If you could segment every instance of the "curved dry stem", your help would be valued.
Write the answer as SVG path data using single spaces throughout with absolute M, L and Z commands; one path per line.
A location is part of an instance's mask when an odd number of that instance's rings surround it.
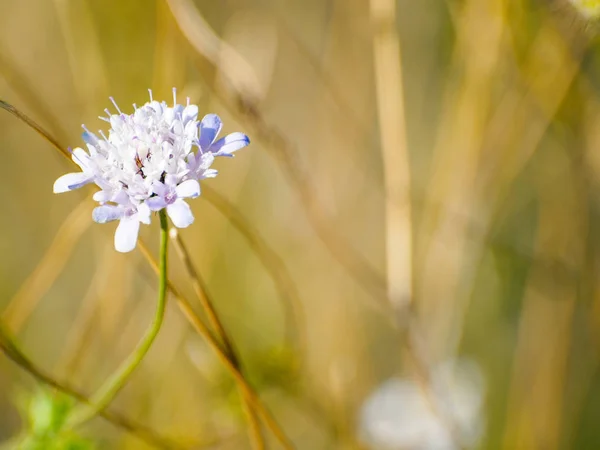
M 90 404 L 90 399 L 84 394 L 67 384 L 57 380 L 37 366 L 19 349 L 10 333 L 5 329 L 4 324 L 0 323 L 0 349 L 4 352 L 7 357 L 37 380 L 85 404 Z M 104 410 L 99 415 L 115 426 L 135 435 L 149 444 L 157 448 L 170 449 L 179 449 L 184 447 L 172 442 L 161 436 L 151 429 L 141 425 L 120 414 Z
M 216 92 L 220 99 L 231 112 L 245 123 L 251 126 L 258 138 L 266 144 L 266 148 L 280 164 L 284 172 L 298 193 L 305 212 L 317 234 L 331 254 L 340 264 L 373 298 L 369 305 L 382 313 L 387 314 L 386 305 L 386 281 L 381 275 L 351 244 L 330 225 L 331 221 L 324 207 L 318 199 L 315 184 L 309 176 L 309 171 L 304 168 L 296 150 L 280 132 L 266 123 L 255 106 L 252 94 L 252 83 L 256 81 L 256 77 L 250 66 L 240 55 L 217 36 L 195 7 L 186 0 L 168 0 L 175 19 L 188 42 L 218 69 L 217 52 L 225 47 L 228 57 L 239 59 L 239 67 L 247 69 L 242 83 L 228 76 L 231 87 L 235 90 L 234 107 L 226 97 Z
M 87 197 L 68 215 L 56 234 L 50 246 L 34 270 L 21 286 L 19 290 L 10 301 L 2 315 L 2 319 L 13 332 L 18 332 L 34 310 L 40 300 L 48 291 L 62 272 L 79 240 L 90 224 L 89 218 L 90 209 Z
M 196 314 L 188 301 L 183 297 L 179 293 L 167 277 L 166 281 L 168 290 L 176 297 L 179 306 L 182 311 L 195 330 L 204 337 L 215 351 L 223 363 L 230 372 L 255 409 L 257 410 L 267 426 L 286 449 L 294 449 L 293 445 L 282 430 L 245 379 L 243 375 L 235 367 L 228 357 L 224 349 L 206 326 L 202 322 Z M 48 140 L 53 146 L 57 150 L 71 161 L 67 152 L 42 128 L 7 102 L 0 100 L 0 107 L 11 113 L 22 120 Z M 158 265 L 142 241 L 139 241 L 138 246 L 150 264 L 157 274 L 160 272 Z
M 244 373 L 239 356 L 232 341 L 219 318 L 209 294 L 205 281 L 194 266 L 190 256 L 176 228 L 169 229 L 169 235 L 174 245 L 176 251 L 182 261 L 190 279 L 195 293 L 208 319 L 211 326 L 218 336 L 228 357 L 232 363 L 240 373 Z M 253 410 L 251 401 L 241 391 L 245 412 L 247 416 L 250 428 L 250 437 L 254 449 L 264 449 L 265 446 L 257 416 Z
M 27 124 L 27 125 L 33 129 L 40 135 L 54 146 L 59 152 L 63 156 L 71 162 L 71 156 L 69 152 L 65 149 L 44 129 L 40 126 L 34 121 L 26 115 L 10 104 L 0 99 L 0 108 L 1 108 L 10 113 Z
M 219 341 L 202 321 L 196 313 L 188 300 L 184 298 L 171 281 L 167 277 L 167 288 L 175 298 L 180 309 L 195 331 L 204 337 L 226 368 L 231 374 L 241 390 L 264 421 L 266 425 L 273 433 L 282 446 L 287 449 L 294 449 L 293 445 L 267 409 L 262 403 L 258 396 L 243 375 L 230 359 L 225 349 Z M 138 243 L 138 247 L 145 258 L 155 272 L 158 273 L 158 265 L 156 261 L 149 251 L 146 245 L 140 240 Z

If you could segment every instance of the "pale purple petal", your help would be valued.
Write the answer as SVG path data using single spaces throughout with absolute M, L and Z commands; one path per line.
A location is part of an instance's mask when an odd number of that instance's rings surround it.
M 92 215 L 94 221 L 101 224 L 120 219 L 122 219 L 124 215 L 124 210 L 120 207 L 112 205 L 102 205 L 94 209 Z
M 211 146 L 210 151 L 218 156 L 229 156 L 236 151 L 247 146 L 250 142 L 249 138 L 245 134 L 238 132 L 234 132 L 220 139 Z
M 177 199 L 174 203 L 167 206 L 167 213 L 174 225 L 178 228 L 185 228 L 194 222 L 194 218 L 191 209 L 187 203 L 181 199 Z
M 145 203 L 151 211 L 158 211 L 166 207 L 168 205 L 167 204 L 164 197 L 158 196 L 148 198 Z
M 157 181 L 152 184 L 152 189 L 154 193 L 161 197 L 164 197 L 168 192 L 168 190 L 164 183 L 160 182 L 161 181 Z
M 130 218 L 125 218 L 121 219 L 115 233 L 114 240 L 115 249 L 120 252 L 131 252 L 136 246 L 139 231 L 140 223 L 134 216 Z
M 94 146 L 98 145 L 98 140 L 97 136 L 93 133 L 88 131 L 85 131 L 82 135 L 83 140 L 90 146 Z
M 178 197 L 183 198 L 197 198 L 200 194 L 200 187 L 199 183 L 195 180 L 187 180 L 178 185 L 175 190 Z
M 111 199 L 114 202 L 124 206 L 129 206 L 131 203 L 129 196 L 125 190 L 119 190 L 118 192 L 114 193 Z
M 215 159 L 213 154 L 211 153 L 206 153 L 199 156 L 198 170 L 200 171 L 204 171 L 208 169 L 211 166 Z
M 61 193 L 77 189 L 93 181 L 93 177 L 88 174 L 81 172 L 73 173 L 66 174 L 57 179 L 54 184 L 53 189 L 53 193 Z
M 222 126 L 222 122 L 218 115 L 214 114 L 207 114 L 202 120 L 200 124 L 200 136 L 199 141 L 200 147 L 204 150 L 206 150 L 212 145 L 220 131 Z

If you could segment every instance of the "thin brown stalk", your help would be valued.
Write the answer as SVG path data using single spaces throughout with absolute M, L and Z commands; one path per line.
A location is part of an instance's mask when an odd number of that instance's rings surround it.
M 331 220 L 317 194 L 317 188 L 314 182 L 295 148 L 275 127 L 271 126 L 264 120 L 253 101 L 253 87 L 256 82 L 256 76 L 249 65 L 235 50 L 220 39 L 190 2 L 179 0 L 168 0 L 171 10 L 183 34 L 191 45 L 218 69 L 217 51 L 224 51 L 239 62 L 240 71 L 245 71 L 244 77 L 238 73 L 235 78 L 228 77 L 229 84 L 235 91 L 233 102 L 220 92 L 214 92 L 232 114 L 252 128 L 257 139 L 265 143 L 265 147 L 280 165 L 287 177 L 298 194 L 303 208 L 316 233 L 330 253 L 338 262 L 371 296 L 373 301 L 367 304 L 379 312 L 387 315 L 387 298 L 385 278 L 336 230 L 331 225 Z
M 240 359 L 230 337 L 218 316 L 208 292 L 206 284 L 203 278 L 194 266 L 188 251 L 179 234 L 175 228 L 171 228 L 169 234 L 178 255 L 182 261 L 190 279 L 195 293 L 206 315 L 211 326 L 223 344 L 223 348 L 232 363 L 240 373 L 244 373 Z M 265 449 L 264 440 L 257 417 L 252 407 L 251 401 L 241 392 L 245 412 L 249 421 L 251 441 L 254 449 Z
M 230 359 L 226 351 L 218 339 L 202 321 L 196 313 L 188 300 L 184 298 L 171 281 L 167 279 L 167 288 L 175 298 L 180 309 L 197 333 L 204 337 L 228 371 L 229 371 L 244 394 L 252 404 L 253 408 L 257 411 L 267 426 L 273 433 L 282 446 L 287 449 L 295 449 L 292 443 L 288 438 L 267 409 L 262 403 L 258 396 L 242 374 Z M 149 251 L 146 245 L 140 240 L 137 246 L 153 270 L 158 274 L 158 265 L 156 261 Z
M 50 143 L 58 150 L 60 154 L 66 158 L 71 162 L 71 154 L 64 148 L 54 139 L 50 133 L 49 133 L 30 118 L 25 114 L 20 111 L 10 104 L 0 99 L 0 107 L 13 115 L 24 122 Z
M 257 410 L 267 426 L 273 433 L 285 449 L 294 449 L 293 445 L 255 393 L 241 373 L 236 368 L 228 357 L 226 352 L 218 341 L 210 331 L 199 318 L 187 300 L 180 294 L 172 283 L 167 278 L 167 288 L 175 297 L 181 310 L 196 331 L 205 338 L 217 354 L 223 363 L 230 372 L 244 393 L 252 403 L 253 407 Z M 69 156 L 56 140 L 55 140 L 42 128 L 11 105 L 1 100 L 0 101 L 0 106 L 25 122 L 37 131 L 49 141 L 53 146 L 65 156 Z M 157 261 L 152 256 L 143 242 L 139 241 L 138 246 L 149 263 L 155 272 L 158 273 L 159 269 Z

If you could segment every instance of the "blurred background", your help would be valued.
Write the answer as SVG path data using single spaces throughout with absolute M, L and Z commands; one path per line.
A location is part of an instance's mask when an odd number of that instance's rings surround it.
M 125 113 L 148 100 L 148 87 L 156 99 L 170 102 L 172 86 L 199 106 L 201 116 L 212 111 L 222 116 L 225 132 L 244 131 L 253 143 L 230 159 L 216 161 L 219 177 L 204 181 L 202 197 L 191 203 L 197 222 L 180 234 L 241 357 L 250 381 L 298 449 L 594 449 L 600 444 L 600 51 L 596 22 L 600 2 L 525 0 L 282 0 L 25 0 L 0 0 L 0 96 L 47 129 L 65 148 L 82 146 L 81 123 L 93 131 L 108 128 L 99 118 L 112 95 Z M 23 123 L 2 110 L 0 122 L 2 220 L 0 226 L 0 312 L 3 326 L 35 365 L 53 377 L 90 395 L 132 350 L 154 314 L 157 279 L 140 253 L 118 254 L 111 245 L 115 224 L 97 225 L 91 221 L 91 190 L 56 197 L 52 192 L 53 181 L 71 168 L 52 146 Z M 242 407 L 233 378 L 171 300 L 165 324 L 153 349 L 110 407 L 169 440 L 172 448 L 251 449 Z M 61 414 L 67 401 L 6 357 L 0 358 L 0 441 L 14 449 Z M 89 444 L 41 444 L 22 448 L 76 448 L 153 449 L 140 435 L 99 418 L 77 431 Z M 191 282 L 175 250 L 170 253 L 169 278 L 201 313 Z M 158 225 L 142 229 L 142 238 L 155 254 L 158 248 Z M 270 448 L 279 448 L 266 428 Z

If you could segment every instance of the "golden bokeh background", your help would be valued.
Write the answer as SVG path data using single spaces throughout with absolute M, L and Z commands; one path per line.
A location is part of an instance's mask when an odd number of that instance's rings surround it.
M 93 131 L 107 127 L 99 118 L 112 95 L 124 112 L 146 101 L 151 87 L 155 99 L 171 101 L 171 88 L 200 106 L 200 115 L 213 112 L 222 116 L 225 132 L 244 131 L 253 143 L 233 158 L 216 161 L 219 177 L 203 182 L 203 196 L 191 203 L 197 222 L 180 233 L 216 307 L 241 356 L 250 382 L 298 449 L 529 449 L 598 448 L 600 437 L 600 56 L 595 23 L 583 20 L 569 2 L 534 0 L 304 0 L 226 0 L 0 0 L 0 97 L 46 128 L 64 147 L 82 146 L 81 123 Z M 3 326 L 15 336 L 23 352 L 50 376 L 90 395 L 131 351 L 153 316 L 157 279 L 139 251 L 119 255 L 112 247 L 113 226 L 92 223 L 90 189 L 58 196 L 51 192 L 54 180 L 72 168 L 49 143 L 8 112 L 0 111 L 0 146 L 2 153 L 0 248 L 0 309 Z M 242 408 L 233 379 L 203 339 L 190 326 L 170 296 L 166 322 L 148 357 L 110 407 L 172 441 L 175 448 L 251 449 Z M 32 430 L 32 406 L 43 384 L 4 356 L 0 361 L 0 439 L 10 448 Z M 106 449 L 153 448 L 139 436 L 97 418 L 79 432 Z M 375 419 L 364 411 L 373 394 L 389 379 L 413 384 L 417 405 L 387 396 L 401 414 Z M 171 250 L 169 277 L 202 316 L 198 300 L 178 254 Z M 439 366 L 465 360 L 477 375 L 459 382 L 438 383 Z M 140 235 L 154 253 L 158 247 L 157 219 Z M 465 421 L 457 411 L 462 401 L 478 405 Z M 458 386 L 469 393 L 447 406 L 444 399 Z M 406 437 L 417 429 L 442 438 Z M 264 427 L 271 449 L 278 444 Z M 477 420 L 475 438 L 466 431 Z M 373 407 L 385 417 L 387 408 Z

